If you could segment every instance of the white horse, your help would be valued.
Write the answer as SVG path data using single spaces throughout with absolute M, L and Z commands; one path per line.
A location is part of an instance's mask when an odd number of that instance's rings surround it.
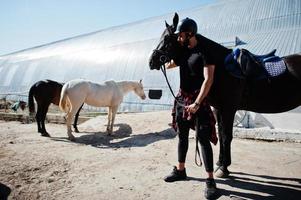
M 112 81 L 107 81 L 102 84 L 96 83 L 89 81 L 80 79 L 76 79 L 65 83 L 61 91 L 60 101 L 59 105 L 62 111 L 66 112 L 66 116 L 67 132 L 69 138 L 72 142 L 75 139 L 71 132 L 71 125 L 72 119 L 81 105 L 85 103 L 92 106 L 101 107 L 109 107 L 108 116 L 108 122 L 107 131 L 109 135 L 113 132 L 113 126 L 115 118 L 116 113 L 119 106 L 123 100 L 123 96 L 132 91 L 134 91 L 141 99 L 145 99 L 146 97 L 143 89 L 142 80 L 138 82 L 134 81 L 122 81 L 118 82 Z

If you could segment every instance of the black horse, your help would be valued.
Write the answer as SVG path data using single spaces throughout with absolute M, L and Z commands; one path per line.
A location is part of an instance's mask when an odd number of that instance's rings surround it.
M 61 83 L 51 80 L 42 80 L 37 82 L 32 85 L 29 91 L 28 99 L 28 103 L 29 111 L 31 115 L 35 112 L 34 97 L 37 103 L 37 107 L 36 120 L 38 128 L 38 132 L 43 136 L 50 137 L 50 136 L 46 130 L 45 125 L 45 120 L 48 109 L 50 104 L 52 103 L 56 105 L 59 105 L 60 97 L 61 90 L 63 86 L 63 83 Z M 82 105 L 77 112 L 75 118 L 73 126 L 75 130 L 75 132 L 79 132 L 77 126 L 77 122 L 79 114 L 80 111 L 83 105 Z
M 215 68 L 214 82 L 208 95 L 209 102 L 216 110 L 220 143 L 220 148 L 217 173 L 217 177 L 228 177 L 228 167 L 231 163 L 231 143 L 233 136 L 233 123 L 235 114 L 237 110 L 246 110 L 261 113 L 276 113 L 288 111 L 301 105 L 301 54 L 293 54 L 282 58 L 287 67 L 287 71 L 283 74 L 279 76 L 266 79 L 257 80 L 247 78 L 243 79 L 232 76 L 226 69 L 224 62 Z M 161 37 L 159 44 L 152 54 L 149 61 L 150 69 L 158 69 L 167 62 L 176 57 L 182 51 L 177 41 L 177 34 L 175 33 L 179 19 L 176 13 L 171 26 L 166 23 L 166 28 Z M 220 49 L 220 60 L 224 60 L 233 50 L 212 41 L 216 48 Z

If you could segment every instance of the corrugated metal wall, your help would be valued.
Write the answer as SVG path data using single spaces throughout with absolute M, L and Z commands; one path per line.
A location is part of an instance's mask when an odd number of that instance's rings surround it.
M 161 72 L 149 70 L 148 59 L 160 36 L 165 26 L 164 19 L 171 23 L 174 12 L 170 14 L 111 28 L 80 36 L 59 41 L 25 50 L 0 57 L 0 96 L 6 93 L 28 91 L 29 87 L 35 82 L 42 79 L 51 79 L 62 82 L 77 78 L 83 78 L 99 82 L 111 79 L 118 80 L 138 80 L 142 78 L 146 90 L 153 88 L 163 88 L 163 97 L 159 100 L 150 100 L 142 101 L 133 94 L 128 95 L 119 111 L 144 111 L 166 109 L 170 108 L 173 100 Z M 198 23 L 200 33 L 212 39 L 225 45 L 233 45 L 236 36 L 246 43 L 242 48 L 246 48 L 258 54 L 265 53 L 274 48 L 278 48 L 277 54 L 281 56 L 293 53 L 301 52 L 301 0 L 228 0 L 218 2 L 193 9 L 179 12 L 180 18 L 189 17 L 196 19 Z M 168 71 L 168 76 L 175 92 L 178 88 L 178 69 Z M 20 98 L 15 95 L 10 98 Z

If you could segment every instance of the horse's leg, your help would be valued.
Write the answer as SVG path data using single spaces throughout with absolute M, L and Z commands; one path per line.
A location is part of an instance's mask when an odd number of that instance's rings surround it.
M 236 112 L 233 108 L 233 110 L 228 109 L 226 110 L 217 110 L 218 128 L 219 139 L 220 145 L 219 159 L 217 163 L 218 167 L 219 166 L 217 170 L 216 171 L 216 177 L 222 178 L 226 178 L 229 174 L 228 167 L 231 163 L 231 143 L 233 136 L 233 124 L 235 113 Z
M 110 125 L 111 134 L 113 131 L 113 127 L 115 119 L 116 114 L 117 112 L 118 106 L 112 106 L 112 111 L 111 126 Z
M 110 128 L 111 127 L 112 117 L 112 107 L 108 107 L 108 118 L 107 131 L 108 135 L 111 135 L 112 131 Z
M 41 122 L 42 120 L 41 108 L 41 104 L 40 106 L 38 103 L 37 108 L 36 117 L 35 115 L 38 131 L 40 133 L 44 132 L 42 130 Z
M 42 105 L 41 106 L 41 117 L 42 121 L 41 119 L 42 132 L 42 136 L 50 137 L 49 133 L 46 131 L 45 125 L 45 121 L 49 105 L 50 105 L 50 103 L 46 103 Z
M 78 112 L 79 109 L 83 103 L 77 102 L 73 102 L 73 105 L 71 102 L 71 108 L 68 112 L 66 116 L 67 132 L 68 136 L 71 141 L 75 141 L 75 137 L 72 134 L 71 124 L 74 116 L 75 116 L 76 112 Z M 72 102 L 71 98 L 70 101 Z M 83 102 L 82 100 L 81 102 Z
M 75 116 L 73 127 L 74 127 L 74 132 L 79 133 L 79 131 L 77 127 L 77 123 L 80 111 L 82 108 L 84 104 L 82 104 L 78 110 Z
M 74 114 L 72 111 L 72 110 L 67 113 L 65 119 L 66 117 L 67 132 L 67 133 L 69 140 L 74 141 L 75 141 L 75 138 L 72 134 L 72 132 L 71 125 Z

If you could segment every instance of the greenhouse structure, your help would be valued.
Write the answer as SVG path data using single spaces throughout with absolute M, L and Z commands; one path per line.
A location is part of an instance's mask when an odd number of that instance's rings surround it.
M 139 112 L 171 109 L 173 102 L 173 98 L 161 72 L 156 70 L 150 70 L 148 64 L 149 56 L 158 43 L 159 38 L 165 27 L 165 21 L 172 24 L 173 12 L 168 14 L 105 29 L 65 39 L 0 56 L 0 98 L 4 97 L 17 100 L 21 99 L 27 101 L 27 93 L 32 84 L 43 79 L 50 79 L 61 82 L 65 82 L 77 78 L 81 78 L 97 82 L 103 82 L 107 80 L 143 80 L 146 94 L 151 89 L 159 89 L 163 90 L 162 98 L 158 100 L 150 99 L 142 100 L 133 94 L 127 95 L 119 108 L 120 112 Z M 221 0 L 188 10 L 176 11 L 180 18 L 190 17 L 196 20 L 199 28 L 198 32 L 207 37 L 229 48 L 237 47 L 247 49 L 256 54 L 265 54 L 277 48 L 276 55 L 283 56 L 301 52 L 301 0 L 295 0 L 226 0 Z M 301 107 L 292 111 L 273 115 L 270 121 L 276 127 L 290 127 L 301 131 Z M 178 90 L 179 82 L 178 69 L 168 70 L 168 78 L 174 92 Z M 294 118 L 290 120 L 286 120 L 289 125 L 283 125 L 283 117 Z M 261 115 L 269 121 L 270 115 Z M 86 106 L 87 109 L 97 109 Z M 279 121 L 274 120 L 278 116 Z

